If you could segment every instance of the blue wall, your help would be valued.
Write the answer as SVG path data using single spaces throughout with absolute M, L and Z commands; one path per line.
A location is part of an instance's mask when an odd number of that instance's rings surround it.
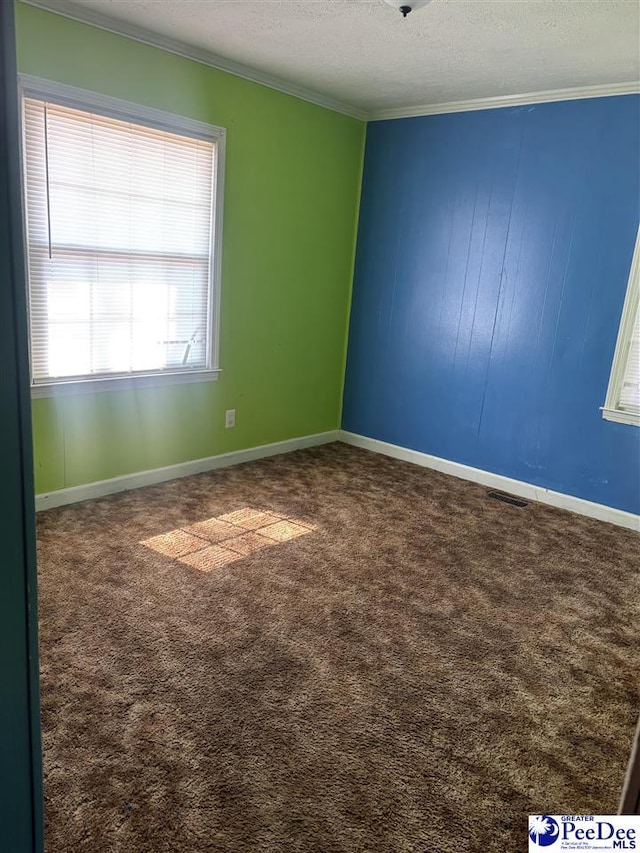
M 599 408 L 604 402 L 639 219 L 640 176 L 639 151 L 640 97 L 624 96 L 371 123 L 368 130 L 344 402 L 344 429 L 633 512 L 640 512 L 640 428 L 603 421 Z

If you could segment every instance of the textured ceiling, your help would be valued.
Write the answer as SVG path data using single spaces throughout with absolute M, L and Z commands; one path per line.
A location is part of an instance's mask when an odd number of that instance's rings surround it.
M 405 18 L 381 0 L 75 0 L 75 9 L 96 13 L 153 31 L 361 109 L 371 111 L 566 88 L 633 81 L 640 77 L 640 4 L 634 0 L 436 0 Z M 71 6 L 63 0 L 46 0 L 48 8 Z

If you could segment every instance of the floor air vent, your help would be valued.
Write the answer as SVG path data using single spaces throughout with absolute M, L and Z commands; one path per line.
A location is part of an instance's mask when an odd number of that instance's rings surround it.
M 489 491 L 486 495 L 489 497 L 507 504 L 521 508 L 528 506 L 528 502 L 510 495 L 494 491 Z

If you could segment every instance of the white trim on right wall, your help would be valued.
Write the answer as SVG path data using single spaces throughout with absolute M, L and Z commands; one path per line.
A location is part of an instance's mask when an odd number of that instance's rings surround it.
M 466 480 L 505 491 L 517 496 L 546 504 L 640 532 L 640 515 L 635 514 L 593 502 L 473 467 L 350 432 L 342 430 L 339 433 L 339 440 L 345 443 L 425 467 Z

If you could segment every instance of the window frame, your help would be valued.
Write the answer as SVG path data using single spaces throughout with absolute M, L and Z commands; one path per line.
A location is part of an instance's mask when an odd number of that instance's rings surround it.
M 640 305 L 640 227 L 639 225 L 631 266 L 616 344 L 605 401 L 601 409 L 603 418 L 610 421 L 638 426 L 640 426 L 640 413 L 628 411 L 619 408 L 619 400 L 627 364 L 636 315 Z
M 35 398 L 113 390 L 142 388 L 176 384 L 216 381 L 220 373 L 219 356 L 224 188 L 226 129 L 215 125 L 76 87 L 21 73 L 18 77 L 18 91 L 21 114 L 21 175 L 23 202 L 23 225 L 25 245 L 28 246 L 25 167 L 24 98 L 33 98 L 131 123 L 211 142 L 215 148 L 212 176 L 212 219 L 209 276 L 209 339 L 207 343 L 207 363 L 204 368 L 186 369 L 182 367 L 163 371 L 153 371 L 114 376 L 98 375 L 94 378 L 68 379 L 62 377 L 35 384 L 31 375 L 31 396 Z M 29 346 L 31 350 L 31 320 L 29 263 L 27 250 L 26 270 L 29 322 Z

